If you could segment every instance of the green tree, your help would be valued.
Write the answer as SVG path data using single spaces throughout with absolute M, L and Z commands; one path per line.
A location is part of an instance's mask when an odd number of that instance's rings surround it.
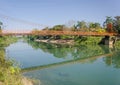
M 64 30 L 64 25 L 56 25 L 51 29 L 53 30 L 60 31 Z
M 113 21 L 112 17 L 107 16 L 105 22 L 103 24 L 104 27 L 107 27 L 107 24 L 112 23 L 113 23 Z
M 85 21 L 78 21 L 76 25 L 75 24 L 75 29 L 81 31 L 87 31 L 88 29 L 87 30 L 87 25 Z
M 120 16 L 116 16 L 114 20 L 114 28 L 119 34 L 120 32 Z
M 94 23 L 92 22 L 89 23 L 89 28 L 94 28 Z
M 104 21 L 103 25 L 106 29 L 108 32 L 112 32 L 113 30 L 113 25 L 114 19 L 113 21 L 112 17 L 108 17 L 107 15 L 105 22 Z
M 41 30 L 49 30 L 51 28 L 48 27 L 46 27 Z
M 97 28 L 101 28 L 100 23 L 96 23 L 98 22 L 94 23 L 96 29 Z
M 95 22 L 97 23 L 90 22 L 88 26 L 91 32 L 92 31 L 96 31 L 101 28 L 100 23 Z
M 97 23 L 90 22 L 92 23 L 89 23 L 89 28 L 101 28 L 100 23 L 95 22 Z
M 76 28 L 87 28 L 86 22 L 84 21 L 78 21 L 76 26 L 78 27 Z

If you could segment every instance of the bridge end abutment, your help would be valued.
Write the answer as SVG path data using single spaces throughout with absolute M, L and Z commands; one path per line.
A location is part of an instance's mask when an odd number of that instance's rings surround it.
M 102 39 L 99 43 L 99 44 L 108 45 L 110 46 L 115 44 L 116 40 L 117 39 L 113 36 L 106 36 L 103 38 Z

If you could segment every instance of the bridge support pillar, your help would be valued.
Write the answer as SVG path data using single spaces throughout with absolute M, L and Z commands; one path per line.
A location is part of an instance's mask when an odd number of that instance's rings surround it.
M 105 36 L 104 44 L 107 45 L 113 45 L 113 40 L 111 40 L 110 36 Z
M 115 44 L 116 40 L 115 37 L 111 36 L 106 36 L 103 38 L 102 39 L 99 43 L 99 44 L 108 45 L 110 46 Z

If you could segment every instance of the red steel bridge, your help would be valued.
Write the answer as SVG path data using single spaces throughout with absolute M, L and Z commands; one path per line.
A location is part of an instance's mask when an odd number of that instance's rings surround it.
M 6 21 L 2 23 L 8 24 L 9 24 L 9 25 L 14 27 L 14 24 L 16 26 L 17 24 L 17 28 L 23 28 L 23 29 L 13 29 L 9 30 L 5 29 L 1 32 L 0 31 L 0 35 L 4 35 L 2 36 L 7 35 L 39 35 L 43 36 L 50 35 L 73 35 L 88 36 L 118 36 L 120 35 L 116 33 L 102 32 L 103 33 L 97 32 L 88 32 L 74 31 L 60 31 L 46 30 L 35 31 L 25 30 L 24 31 L 24 26 L 25 28 L 28 27 L 29 29 L 28 25 L 34 26 L 32 27 L 35 28 L 49 27 L 50 26 L 35 23 L 27 21 L 26 21 L 19 19 L 4 15 L 5 14 L 0 14 L 0 20 Z
M 17 31 L 18 30 L 14 31 L 10 30 L 10 31 L 5 30 L 7 31 L 3 30 L 0 34 L 0 35 L 4 35 L 2 36 L 7 35 L 38 35 L 42 36 L 53 35 L 73 35 L 86 36 L 120 36 L 118 35 L 120 34 L 116 33 L 111 32 L 113 33 L 105 32 L 89 32 L 75 31 L 60 31 L 46 30 L 35 31 L 23 30 L 24 31 L 20 30 L 22 31 L 19 30 Z

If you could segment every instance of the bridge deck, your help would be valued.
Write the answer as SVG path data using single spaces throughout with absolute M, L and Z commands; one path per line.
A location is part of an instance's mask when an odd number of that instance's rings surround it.
M 75 35 L 88 36 L 118 36 L 118 34 L 117 33 L 113 33 L 103 32 L 102 33 L 98 32 L 88 32 L 74 31 L 37 31 L 39 32 L 31 31 L 2 31 L 4 32 L 0 33 L 0 35 L 40 35 L 44 36 L 49 35 Z

